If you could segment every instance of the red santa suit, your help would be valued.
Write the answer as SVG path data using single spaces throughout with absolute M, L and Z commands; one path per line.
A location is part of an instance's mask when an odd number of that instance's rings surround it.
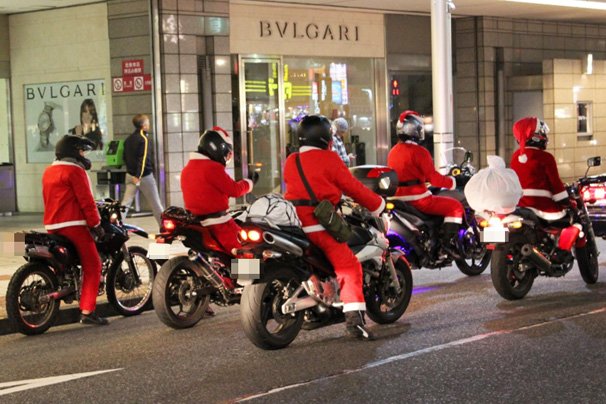
M 315 147 L 305 146 L 300 148 L 300 152 L 291 154 L 286 161 L 284 171 L 284 177 L 286 184 L 285 200 L 310 200 L 310 196 L 305 187 L 299 174 L 296 163 L 296 156 L 300 154 L 300 161 L 307 180 L 319 201 L 328 200 L 335 205 L 339 202 L 344 193 L 378 216 L 384 210 L 385 202 L 381 197 L 373 193 L 353 177 L 338 155 L 331 150 L 325 150 Z M 318 222 L 313 213 L 314 208 L 310 206 L 297 206 L 296 210 L 304 231 L 311 242 L 323 250 L 334 269 L 340 285 L 340 298 L 344 305 L 343 312 L 362 310 L 366 309 L 363 292 L 363 284 L 362 269 L 358 260 L 346 243 L 337 242 Z
M 400 183 L 394 198 L 405 201 L 420 211 L 430 215 L 444 216 L 444 223 L 462 224 L 464 209 L 460 202 L 452 198 L 447 197 L 433 196 L 426 186 L 427 181 L 434 186 L 452 190 L 456 188 L 456 182 L 454 178 L 443 175 L 436 171 L 433 160 L 428 150 L 411 141 L 397 143 L 388 154 L 388 166 L 396 171 Z
M 101 272 L 101 261 L 93 238 L 90 233 L 89 229 L 100 224 L 100 216 L 92 193 L 90 180 L 84 168 L 75 163 L 60 160 L 55 162 L 45 170 L 42 179 L 44 207 L 44 224 L 49 233 L 58 234 L 67 238 L 74 244 L 82 267 L 83 275 L 81 296 L 79 304 L 82 311 L 95 311 Z
M 228 175 L 223 165 L 199 153 L 190 154 L 190 160 L 182 171 L 180 181 L 184 200 L 185 208 L 197 216 L 202 216 L 201 224 L 208 227 L 215 238 L 229 255 L 233 249 L 241 246 L 237 238 L 240 228 L 227 212 L 230 197 L 236 198 L 251 192 L 253 188 L 253 182 L 248 179 L 236 181 Z
M 520 144 L 520 148 L 514 152 L 510 166 L 518 175 L 523 191 L 523 195 L 518 205 L 533 210 L 540 217 L 546 220 L 557 220 L 563 218 L 566 214 L 566 210 L 559 204 L 568 199 L 568 194 L 560 178 L 555 159 L 551 154 L 536 147 L 525 146 L 526 141 L 530 139 L 538 129 L 540 122 L 537 118 L 530 117 L 519 120 L 514 126 L 514 135 Z

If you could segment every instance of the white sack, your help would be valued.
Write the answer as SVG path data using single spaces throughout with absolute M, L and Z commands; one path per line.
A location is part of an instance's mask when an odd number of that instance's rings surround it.
M 238 218 L 241 220 L 249 220 L 253 222 L 264 222 L 274 226 L 301 227 L 301 223 L 296 213 L 295 207 L 288 201 L 278 194 L 268 194 L 260 197 L 251 204 L 245 213 Z
M 522 195 L 522 189 L 517 174 L 511 169 L 506 168 L 504 160 L 498 156 L 487 156 L 488 167 L 481 170 L 471 178 L 465 187 L 464 191 L 467 201 L 472 209 L 478 212 L 486 211 L 501 214 L 508 214 L 514 211 Z

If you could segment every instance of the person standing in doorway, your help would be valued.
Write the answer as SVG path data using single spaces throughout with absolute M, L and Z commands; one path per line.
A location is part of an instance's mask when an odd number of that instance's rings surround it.
M 344 118 L 340 117 L 333 120 L 332 125 L 332 139 L 333 141 L 332 150 L 337 153 L 346 166 L 350 166 L 351 159 L 355 157 L 352 153 L 348 154 L 344 143 L 345 137 L 349 130 L 349 126 L 347 120 Z
M 157 185 L 153 173 L 152 146 L 148 133 L 150 126 L 149 116 L 142 114 L 135 115 L 132 121 L 135 128 L 134 132 L 126 139 L 124 146 L 124 161 L 126 165 L 127 172 L 125 181 L 126 187 L 122 203 L 127 209 L 125 216 L 133 201 L 138 188 L 143 193 L 151 208 L 154 216 L 159 226 L 161 222 L 161 215 L 163 209 L 158 192 Z

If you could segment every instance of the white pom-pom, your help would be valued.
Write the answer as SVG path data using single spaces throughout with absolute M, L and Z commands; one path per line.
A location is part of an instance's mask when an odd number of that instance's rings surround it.
M 518 161 L 523 164 L 527 162 L 528 160 L 528 158 L 526 154 L 522 154 L 518 157 Z

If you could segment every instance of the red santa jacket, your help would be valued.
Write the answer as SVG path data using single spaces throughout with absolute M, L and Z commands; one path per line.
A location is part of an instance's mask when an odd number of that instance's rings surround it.
M 64 161 L 55 161 L 52 165 L 46 168 L 42 178 L 44 209 L 43 223 L 48 231 L 73 226 L 81 226 L 96 227 L 100 222 L 100 216 L 92 193 L 90 180 L 84 168 L 75 163 Z
M 556 220 L 565 216 L 566 212 L 558 203 L 568 199 L 568 194 L 560 178 L 555 159 L 550 153 L 535 147 L 530 147 L 526 146 L 525 151 L 526 159 L 520 159 L 520 150 L 515 151 L 512 157 L 510 166 L 515 171 L 519 178 L 523 191 L 523 196 L 519 202 L 519 206 L 530 208 L 540 217 L 546 220 Z M 527 160 L 524 163 L 519 160 Z
M 284 170 L 284 178 L 286 185 L 285 200 L 311 200 L 310 196 L 305 187 L 299 174 L 296 163 L 296 156 L 299 155 L 304 174 L 318 201 L 328 200 L 335 205 L 339 202 L 344 193 L 376 215 L 384 210 L 385 202 L 382 198 L 368 189 L 363 184 L 353 177 L 337 153 L 330 150 L 324 150 L 314 147 L 305 146 L 300 148 L 300 152 L 291 154 L 286 160 Z M 318 222 L 313 213 L 314 208 L 307 206 L 296 206 L 297 214 L 303 225 L 303 232 L 310 233 L 325 230 Z
M 442 188 L 455 189 L 456 185 L 456 181 L 453 177 L 445 176 L 436 171 L 433 160 L 428 150 L 421 146 L 411 141 L 400 142 L 393 147 L 388 156 L 388 166 L 396 171 L 401 186 L 397 188 L 396 198 L 405 201 L 414 201 L 433 196 L 426 186 L 426 182 L 430 182 L 433 186 Z M 402 184 L 407 182 L 409 185 Z
M 242 196 L 252 191 L 253 185 L 252 181 L 248 179 L 236 181 L 228 175 L 224 166 L 199 153 L 191 153 L 189 161 L 182 171 L 180 180 L 185 208 L 195 215 L 203 216 L 216 214 L 225 211 L 229 208 L 229 198 Z M 201 223 L 206 226 L 224 223 L 231 219 L 230 215 L 226 214 L 204 220 Z

